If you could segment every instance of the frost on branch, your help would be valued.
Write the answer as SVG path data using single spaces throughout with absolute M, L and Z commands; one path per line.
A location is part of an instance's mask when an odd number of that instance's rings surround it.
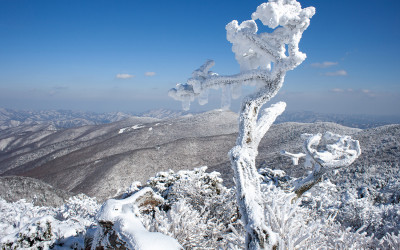
M 208 93 L 208 89 L 213 88 L 217 89 L 226 86 L 230 86 L 235 90 L 232 97 L 237 98 L 237 91 L 241 85 L 256 85 L 265 87 L 273 92 L 277 86 L 269 86 L 272 82 L 279 83 L 278 79 L 283 80 L 286 71 L 294 69 L 305 60 L 306 55 L 299 51 L 298 44 L 303 33 L 309 25 L 310 19 L 315 13 L 315 9 L 312 7 L 302 9 L 298 2 L 291 0 L 282 0 L 272 1 L 260 5 L 252 16 L 252 20 L 245 21 L 240 24 L 235 20 L 230 23 L 226 26 L 227 34 L 227 39 L 233 44 L 232 49 L 241 68 L 241 73 L 229 76 L 221 76 L 209 70 L 214 65 L 214 61 L 209 60 L 203 65 L 192 73 L 192 78 L 189 79 L 186 84 L 178 84 L 175 88 L 170 90 L 169 95 L 176 100 L 183 102 L 183 109 L 189 109 L 189 104 L 197 97 L 201 105 L 207 103 L 206 98 Z M 257 33 L 258 29 L 256 22 L 259 18 L 263 24 L 273 29 L 273 33 Z
M 228 76 L 219 75 L 209 70 L 215 63 L 210 60 L 193 72 L 192 77 L 184 84 L 178 84 L 176 88 L 170 90 L 169 95 L 176 100 L 183 101 L 183 109 L 189 109 L 191 101 L 198 97 L 200 104 L 205 104 L 207 100 L 207 95 L 210 88 L 223 89 L 222 107 L 228 109 L 232 89 L 236 98 L 239 86 L 245 85 L 258 85 L 258 90 L 244 99 L 241 107 L 239 121 L 239 134 L 236 145 L 229 153 L 233 170 L 234 168 L 238 203 L 246 231 L 246 248 L 254 249 L 273 248 L 278 246 L 272 244 L 269 233 L 270 230 L 265 223 L 259 177 L 255 164 L 255 159 L 258 153 L 258 147 L 261 139 L 278 116 L 284 111 L 286 104 L 281 102 L 268 108 L 259 116 L 262 106 L 278 93 L 282 85 L 287 71 L 295 68 L 305 60 L 306 55 L 299 51 L 298 45 L 303 33 L 309 25 L 310 19 L 315 13 L 315 9 L 311 7 L 302 9 L 300 3 L 294 0 L 271 0 L 267 3 L 261 4 L 252 15 L 252 20 L 248 20 L 241 23 L 235 20 L 226 25 L 227 38 L 232 44 L 232 50 L 241 69 L 240 73 Z M 258 33 L 257 19 L 274 31 L 267 33 Z
M 316 162 L 321 165 L 326 169 L 337 169 L 346 166 L 350 165 L 361 153 L 361 149 L 358 141 L 353 139 L 349 136 L 343 136 L 329 132 L 324 133 L 324 139 L 328 142 L 334 142 L 326 145 L 326 150 L 322 151 L 318 151 L 311 147 L 318 145 L 322 138 L 322 134 L 313 135 L 305 134 L 306 141 L 304 145 L 304 148 L 307 154 Z
M 302 136 L 305 140 L 303 147 L 303 149 L 306 154 L 306 159 L 305 166 L 313 166 L 313 172 L 295 185 L 295 192 L 299 197 L 317 183 L 321 181 L 323 175 L 328 172 L 334 170 L 349 166 L 351 164 L 358 158 L 361 153 L 361 149 L 358 141 L 353 139 L 349 136 L 345 136 L 334 134 L 330 132 L 326 132 L 323 137 L 321 134 L 312 135 L 314 134 L 303 134 Z M 285 152 L 288 155 L 292 157 L 301 154 L 293 154 Z M 323 147 L 323 151 L 313 147 Z M 325 145 L 320 145 L 322 140 Z
M 298 163 L 299 159 L 306 156 L 306 154 L 302 153 L 293 154 L 293 153 L 288 152 L 284 150 L 280 151 L 281 155 L 290 157 L 292 160 L 294 166 L 298 165 Z

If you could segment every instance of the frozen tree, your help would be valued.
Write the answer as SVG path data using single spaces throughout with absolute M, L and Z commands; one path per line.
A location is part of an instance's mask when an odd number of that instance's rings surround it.
M 184 109 L 189 109 L 191 101 L 198 98 L 200 104 L 206 104 L 209 88 L 222 88 L 223 97 L 221 102 L 224 109 L 229 103 L 231 91 L 236 98 L 241 85 L 258 85 L 258 90 L 244 99 L 241 106 L 239 124 L 239 134 L 236 146 L 228 153 L 235 173 L 236 190 L 238 205 L 246 231 L 246 248 L 259 249 L 273 247 L 271 239 L 274 238 L 270 229 L 266 226 L 263 205 L 260 188 L 260 182 L 255 163 L 260 141 L 277 117 L 284 111 L 286 104 L 282 102 L 273 105 L 260 113 L 262 106 L 278 93 L 282 86 L 286 72 L 295 68 L 305 60 L 306 55 L 300 51 L 298 46 L 303 33 L 309 25 L 310 19 L 315 13 L 314 7 L 303 8 L 296 0 L 271 0 L 267 3 L 262 3 L 252 15 L 252 20 L 245 21 L 240 24 L 235 19 L 226 26 L 227 38 L 233 45 L 232 49 L 241 68 L 241 72 L 235 75 L 227 76 L 221 76 L 209 70 L 215 63 L 210 60 L 194 72 L 186 84 L 178 84 L 176 88 L 170 90 L 169 95 L 175 99 L 182 101 Z M 274 31 L 258 34 L 257 19 Z
M 297 182 L 294 188 L 294 191 L 299 197 L 305 192 L 312 188 L 316 184 L 321 181 L 324 174 L 331 171 L 346 167 L 353 163 L 361 153 L 361 149 L 358 141 L 353 139 L 349 136 L 345 136 L 334 134 L 330 132 L 326 132 L 323 137 L 321 134 L 312 135 L 314 134 L 303 134 L 302 136 L 305 141 L 303 147 L 304 153 L 293 154 L 282 150 L 282 154 L 291 157 L 294 163 L 297 163 L 298 157 L 306 157 L 306 161 L 305 163 L 306 167 L 313 167 L 312 173 L 305 178 Z M 319 150 L 312 146 L 319 146 L 324 148 L 324 150 Z M 322 138 L 326 143 L 323 145 L 319 145 Z

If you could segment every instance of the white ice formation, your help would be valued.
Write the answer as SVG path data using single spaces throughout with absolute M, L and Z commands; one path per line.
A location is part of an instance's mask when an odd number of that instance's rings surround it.
M 153 200 L 163 202 L 163 198 L 153 192 L 151 188 L 147 187 L 142 189 L 131 196 L 122 200 L 110 199 L 103 204 L 98 215 L 98 221 L 101 223 L 109 223 L 119 239 L 123 241 L 128 249 L 148 250 L 165 249 L 182 249 L 179 243 L 173 238 L 157 232 L 148 232 L 144 227 L 140 219 L 139 206 L 146 205 L 146 200 L 142 198 L 151 196 Z M 97 246 L 110 247 L 107 239 L 100 239 L 106 232 L 99 231 L 95 236 L 92 247 L 94 250 Z
M 298 197 L 322 180 L 322 176 L 327 172 L 339 169 L 350 165 L 361 155 L 361 149 L 359 141 L 353 139 L 349 136 L 345 136 L 328 132 L 326 132 L 323 137 L 321 134 L 303 134 L 302 137 L 305 141 L 303 147 L 303 149 L 306 155 L 306 160 L 305 165 L 313 167 L 313 170 L 311 174 L 297 183 L 294 189 Z M 324 146 L 325 150 L 316 150 L 316 146 Z M 321 141 L 325 141 L 324 145 L 320 145 Z
M 257 85 L 258 89 L 255 93 L 248 96 L 243 100 L 239 120 L 239 135 L 236 146 L 229 153 L 233 170 L 234 168 L 238 204 L 246 230 L 246 248 L 251 249 L 273 248 L 277 246 L 270 241 L 271 231 L 265 223 L 264 210 L 261 200 L 260 182 L 255 163 L 255 159 L 258 153 L 258 146 L 261 139 L 278 116 L 284 111 L 286 104 L 281 102 L 269 107 L 259 116 L 262 106 L 278 93 L 282 86 L 286 72 L 295 68 L 305 60 L 306 55 L 300 51 L 298 46 L 303 33 L 309 26 L 311 17 L 316 13 L 313 7 L 303 8 L 296 0 L 271 0 L 267 3 L 262 3 L 252 15 L 252 20 L 248 20 L 241 23 L 235 20 L 226 25 L 227 38 L 232 44 L 232 49 L 241 68 L 241 72 L 235 75 L 221 76 L 209 70 L 215 64 L 211 59 L 192 73 L 192 77 L 184 84 L 178 84 L 176 88 L 170 90 L 169 95 L 175 99 L 183 102 L 183 108 L 188 109 L 195 98 L 199 98 L 201 104 L 205 103 L 208 90 L 222 88 L 223 92 L 222 105 L 224 109 L 228 107 L 231 88 L 237 90 L 239 85 Z M 270 28 L 273 32 L 258 33 L 257 19 Z
M 284 150 L 280 151 L 281 155 L 290 157 L 292 160 L 294 166 L 297 166 L 298 164 L 299 159 L 306 156 L 306 154 L 302 153 L 298 153 L 296 154 L 288 152 Z

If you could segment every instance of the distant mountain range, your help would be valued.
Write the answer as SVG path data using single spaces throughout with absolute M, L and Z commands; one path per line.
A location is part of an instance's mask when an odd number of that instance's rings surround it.
M 61 129 L 48 122 L 21 125 L 7 128 L 0 131 L 0 175 L 33 177 L 64 191 L 74 193 L 84 193 L 90 196 L 95 196 L 101 200 L 118 195 L 129 187 L 133 181 L 145 182 L 156 173 L 162 171 L 191 169 L 201 166 L 208 166 L 210 171 L 214 170 L 221 173 L 226 185 L 232 185 L 232 173 L 227 155 L 228 151 L 234 146 L 238 131 L 237 114 L 229 111 L 216 110 L 195 115 L 182 113 L 178 115 L 173 112 L 165 115 L 165 111 L 153 112 L 153 116 L 175 117 L 162 119 L 150 117 L 133 117 L 105 124 L 91 125 Z M 273 125 L 260 144 L 257 165 L 285 170 L 289 175 L 297 177 L 304 175 L 308 170 L 300 166 L 293 167 L 290 159 L 278 154 L 283 149 L 292 152 L 300 152 L 302 145 L 301 134 L 330 131 L 341 134 L 350 135 L 359 140 L 362 148 L 362 155 L 345 174 L 354 174 L 362 166 L 378 166 L 397 172 L 400 168 L 400 125 L 389 125 L 368 129 L 352 128 L 333 123 L 325 122 L 307 123 L 288 122 Z M 118 115 L 118 119 L 125 115 Z
M 311 112 L 308 111 L 298 112 L 285 111 L 282 115 L 277 118 L 276 123 L 291 122 L 311 123 L 320 122 L 331 122 L 345 126 L 349 127 L 365 129 L 368 128 L 372 128 L 392 124 L 400 124 L 400 116 L 371 115 L 337 114 L 327 114 Z
M 164 109 L 151 110 L 146 112 L 138 113 L 128 113 L 116 112 L 106 113 L 84 112 L 66 110 L 28 111 L 0 108 L 0 131 L 8 128 L 22 126 L 26 125 L 30 126 L 42 124 L 51 125 L 56 129 L 61 129 L 92 125 L 97 125 L 110 123 L 133 117 L 150 117 L 160 119 L 168 119 L 175 118 L 191 114 L 190 112 Z M 400 124 L 400 116 L 357 115 L 327 114 L 318 113 L 303 111 L 305 112 L 294 112 L 286 111 L 277 119 L 276 123 L 293 122 L 309 123 L 322 122 L 331 122 L 350 127 L 363 129 L 376 127 L 391 124 Z
M 11 109 L 0 108 L 0 130 L 20 126 L 29 125 L 29 126 L 41 124 L 50 124 L 57 128 L 67 128 L 91 125 L 103 124 L 122 120 L 131 117 L 131 115 L 125 114 L 120 112 L 108 113 L 80 112 L 65 110 L 30 111 L 15 110 Z

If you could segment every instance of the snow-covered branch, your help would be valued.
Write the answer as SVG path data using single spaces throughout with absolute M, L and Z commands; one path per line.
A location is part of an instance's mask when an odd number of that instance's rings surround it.
M 304 146 L 306 152 L 311 156 L 313 160 L 317 162 L 325 168 L 328 169 L 338 169 L 349 165 L 355 161 L 361 153 L 361 149 L 358 141 L 353 139 L 349 136 L 343 136 L 329 132 L 324 133 L 324 139 L 327 141 L 335 142 L 334 143 L 326 145 L 327 149 L 326 151 L 318 151 L 311 147 L 318 145 L 322 138 L 321 134 L 310 136 L 310 138 L 306 140 L 306 144 Z
M 303 134 L 302 136 L 305 140 L 303 148 L 306 154 L 306 165 L 311 164 L 314 168 L 312 173 L 298 183 L 295 188 L 295 192 L 299 197 L 317 183 L 319 182 L 324 174 L 330 171 L 346 167 L 353 163 L 361 154 L 361 148 L 358 141 L 353 139 L 349 136 L 344 136 L 330 132 L 326 132 L 323 137 L 321 134 Z M 327 143 L 323 146 L 327 149 L 318 151 L 315 147 L 319 146 L 319 145 L 323 139 Z
M 190 109 L 190 102 L 194 101 L 195 98 L 198 98 L 199 104 L 204 106 L 208 101 L 208 89 L 214 89 L 230 87 L 234 88 L 239 86 L 248 85 L 253 85 L 263 83 L 268 89 L 272 87 L 272 85 L 266 84 L 276 78 L 276 75 L 272 75 L 271 71 L 256 69 L 229 76 L 221 76 L 211 71 L 207 71 L 216 63 L 212 60 L 208 60 L 198 69 L 192 73 L 192 78 L 188 79 L 187 84 L 177 84 L 176 88 L 171 89 L 168 94 L 174 99 L 182 102 L 184 111 Z
M 296 153 L 296 154 L 288 152 L 284 150 L 282 150 L 280 151 L 281 155 L 290 157 L 292 160 L 294 166 L 298 165 L 298 163 L 299 159 L 306 156 L 306 154 L 302 153 Z
M 257 147 L 261 140 L 279 115 L 281 115 L 284 111 L 286 107 L 286 103 L 284 102 L 278 102 L 278 103 L 271 105 L 271 107 L 264 109 L 264 110 L 257 122 L 256 129 L 256 135 L 255 142 L 257 146 Z
M 226 26 L 227 34 L 227 39 L 233 44 L 232 49 L 241 68 L 241 73 L 228 76 L 221 76 L 209 70 L 214 65 L 214 61 L 209 60 L 198 69 L 192 73 L 192 78 L 188 79 L 187 84 L 178 84 L 175 88 L 170 90 L 169 95 L 173 98 L 183 102 L 183 108 L 187 110 L 194 99 L 198 98 L 201 105 L 207 103 L 208 90 L 211 88 L 223 88 L 227 86 L 236 87 L 239 85 L 256 85 L 266 86 L 266 91 L 272 92 L 279 83 L 278 79 L 283 79 L 285 75 L 286 71 L 294 69 L 305 60 L 306 55 L 298 50 L 298 45 L 303 32 L 309 26 L 310 18 L 316 13 L 313 7 L 302 9 L 299 3 L 295 1 L 279 0 L 272 0 L 268 3 L 261 4 L 252 15 L 252 20 L 248 20 L 243 22 L 239 25 L 238 21 L 234 20 Z M 262 33 L 258 34 L 258 28 L 255 20 L 260 19 L 262 23 L 274 30 L 270 33 Z
M 273 247 L 269 239 L 269 227 L 265 224 L 264 209 L 261 200 L 260 182 L 255 163 L 255 159 L 258 153 L 259 142 L 279 115 L 284 111 L 286 104 L 281 102 L 271 106 L 259 117 L 259 113 L 263 105 L 278 93 L 283 84 L 286 72 L 295 68 L 305 60 L 306 55 L 299 51 L 298 45 L 302 35 L 309 25 L 310 19 L 315 13 L 315 9 L 311 7 L 302 9 L 300 3 L 294 0 L 271 0 L 267 3 L 262 3 L 252 15 L 252 20 L 247 20 L 241 23 L 235 20 L 226 25 L 227 38 L 232 44 L 232 50 L 235 54 L 235 58 L 240 65 L 241 72 L 237 74 L 228 76 L 221 76 L 209 70 L 215 63 L 210 60 L 192 73 L 192 77 L 184 84 L 179 84 L 168 92 L 171 97 L 183 102 L 183 109 L 188 110 L 192 101 L 197 97 L 201 105 L 207 103 L 209 88 L 222 88 L 223 97 L 222 105 L 224 109 L 229 107 L 231 90 L 237 90 L 243 85 L 258 85 L 258 90 L 244 99 L 242 103 L 239 120 L 239 134 L 236 145 L 229 153 L 232 165 L 235 172 L 238 205 L 246 228 L 246 249 L 260 249 L 268 247 Z M 272 32 L 258 33 L 257 19 L 270 28 Z M 236 91 L 232 96 L 237 97 Z

